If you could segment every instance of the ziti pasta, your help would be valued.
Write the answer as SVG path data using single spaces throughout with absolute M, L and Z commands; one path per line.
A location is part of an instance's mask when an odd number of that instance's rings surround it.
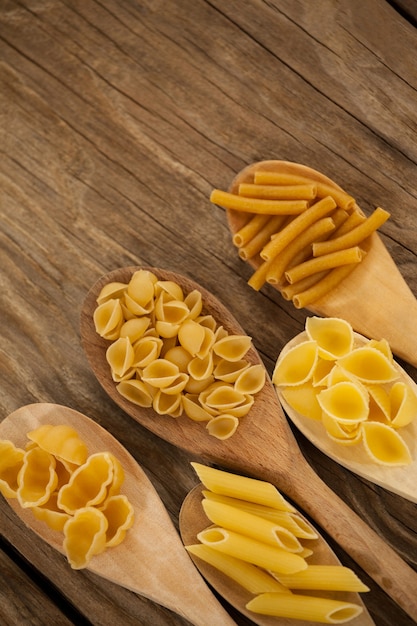
M 251 180 L 240 184 L 234 194 L 214 189 L 210 196 L 211 202 L 245 217 L 241 227 L 232 237 L 241 259 L 249 262 L 256 268 L 248 283 L 254 290 L 260 290 L 265 283 L 273 284 L 287 300 L 291 300 L 296 308 L 308 307 L 337 287 L 365 258 L 370 236 L 389 218 L 389 213 L 378 206 L 368 218 L 364 216 L 351 196 L 341 189 L 306 176 L 268 171 L 255 171 Z
M 142 407 L 151 407 L 160 415 L 175 417 L 183 415 L 206 426 L 208 434 L 222 440 L 229 439 L 235 432 L 241 420 L 251 409 L 255 396 L 265 384 L 265 371 L 262 366 L 250 364 L 248 353 L 252 345 L 250 336 L 229 334 L 211 315 L 206 315 L 201 294 L 197 289 L 186 295 L 175 281 L 164 281 L 148 270 L 137 270 L 127 284 L 113 283 L 104 286 L 99 295 L 93 316 L 96 332 L 110 342 L 106 351 L 106 359 L 118 393 L 129 401 Z
M 322 623 L 344 623 L 350 621 L 362 613 L 362 606 L 344 598 L 344 593 L 369 591 L 353 571 L 343 565 L 308 563 L 314 552 L 318 534 L 293 508 L 272 484 L 238 475 L 197 463 L 191 463 L 204 486 L 202 506 L 207 518 L 207 527 L 197 534 L 198 543 L 185 546 L 190 554 L 207 563 L 232 580 L 253 596 L 246 604 L 246 609 L 255 613 Z M 289 521 L 293 515 L 293 526 Z

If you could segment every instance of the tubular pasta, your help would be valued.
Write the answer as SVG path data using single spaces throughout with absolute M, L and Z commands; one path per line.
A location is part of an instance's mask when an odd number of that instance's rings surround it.
M 268 221 L 264 227 L 248 242 L 246 244 L 239 247 L 239 257 L 244 260 L 252 258 L 259 253 L 270 240 L 272 236 L 278 232 L 283 224 L 287 221 L 287 216 L 276 216 L 268 217 Z
M 246 608 L 251 611 L 265 615 L 289 618 L 300 620 L 312 621 L 335 624 L 347 622 L 358 616 L 362 611 L 361 607 L 352 603 L 336 600 L 303 595 L 275 593 L 264 593 L 257 596 L 247 603 Z
M 338 565 L 308 565 L 307 569 L 291 575 L 277 575 L 278 580 L 284 585 L 292 589 L 328 590 L 354 592 L 365 592 L 370 590 L 350 568 L 345 567 Z
M 208 563 L 220 571 L 253 594 L 269 591 L 284 592 L 288 593 L 288 590 L 271 575 L 257 567 L 240 559 L 224 554 L 205 545 L 200 544 L 186 546 L 187 551 Z
M 293 185 L 265 185 L 250 183 L 241 183 L 239 186 L 238 192 L 240 196 L 256 198 L 262 198 L 278 200 L 312 200 L 316 197 L 317 191 L 317 183 L 309 183 Z
M 328 272 L 317 282 L 307 289 L 296 294 L 292 299 L 294 306 L 298 309 L 304 308 L 327 294 L 333 289 L 356 268 L 356 264 L 350 264 L 333 269 Z
M 256 236 L 271 219 L 269 215 L 265 214 L 254 214 L 249 220 L 240 230 L 233 235 L 233 244 L 238 247 L 244 246 Z
M 285 271 L 285 278 L 289 283 L 293 283 L 305 277 L 318 272 L 327 271 L 337 267 L 349 264 L 359 263 L 363 258 L 365 254 L 358 246 L 345 249 L 323 255 L 310 259 L 295 266 Z
M 246 212 L 259 214 L 280 215 L 298 214 L 303 212 L 307 208 L 308 204 L 306 200 L 271 200 L 245 197 L 215 189 L 210 196 L 210 201 L 214 204 L 223 206 L 227 208 Z
M 374 210 L 374 211 L 366 220 L 351 230 L 349 232 L 334 239 L 315 243 L 313 245 L 313 255 L 318 256 L 357 245 L 368 237 L 387 221 L 391 214 L 379 207 Z

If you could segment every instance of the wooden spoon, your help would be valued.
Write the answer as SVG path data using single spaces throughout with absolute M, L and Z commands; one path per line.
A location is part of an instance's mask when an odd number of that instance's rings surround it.
M 383 338 L 387 339 L 394 353 L 411 364 L 417 367 L 417 336 L 415 332 L 415 320 L 417 316 L 417 301 L 401 274 L 378 234 L 374 233 L 366 247 L 367 253 L 365 257 L 355 270 L 327 295 L 308 306 L 309 310 L 319 315 L 329 317 L 340 317 L 346 319 L 356 331 L 368 337 L 379 339 Z M 329 178 L 313 169 L 296 163 L 276 160 L 269 160 L 252 164 L 243 169 L 231 183 L 230 191 L 237 194 L 240 183 L 253 182 L 254 171 L 271 171 L 304 176 L 323 182 L 340 190 L 339 186 Z M 246 216 L 234 210 L 227 210 L 228 222 L 231 231 L 234 235 L 242 226 Z M 256 268 L 261 264 L 260 256 L 251 259 L 251 265 Z
M 398 431 L 410 449 L 413 460 L 410 465 L 402 466 L 392 466 L 380 465 L 371 459 L 362 445 L 346 446 L 340 444 L 327 437 L 323 424 L 319 421 L 304 416 L 297 412 L 286 402 L 281 389 L 277 388 L 278 397 L 287 415 L 302 433 L 307 438 L 324 453 L 337 462 L 358 475 L 376 484 L 413 502 L 417 502 L 417 419 Z M 307 340 L 307 333 L 304 331 L 296 336 L 284 346 L 280 356 L 301 342 Z M 412 387 L 417 395 L 417 385 L 400 366 L 396 364 L 403 382 Z M 354 333 L 357 344 L 365 343 L 366 339 L 361 335 Z
M 117 391 L 104 355 L 109 344 L 96 333 L 93 321 L 93 312 L 97 306 L 96 299 L 103 286 L 112 281 L 128 283 L 133 273 L 139 269 L 147 269 L 153 272 L 162 280 L 173 280 L 182 286 L 185 294 L 197 288 L 202 294 L 206 310 L 231 333 L 244 334 L 243 330 L 228 310 L 209 292 L 185 276 L 156 268 L 129 267 L 116 270 L 100 278 L 87 295 L 81 313 L 81 333 L 83 346 L 92 369 L 101 385 L 108 394 L 122 409 L 143 426 L 169 442 L 208 462 L 216 463 L 236 472 L 257 477 L 272 483 L 291 499 L 333 537 L 346 552 L 412 617 L 417 621 L 417 574 L 320 479 L 304 458 L 286 419 L 270 379 L 256 397 L 254 405 L 232 437 L 224 441 L 211 437 L 202 425 L 183 416 L 177 419 L 156 414 L 152 409 L 143 409 L 124 399 Z M 247 357 L 254 363 L 263 363 L 259 355 L 253 347 Z
M 238 610 L 259 626 L 311 626 L 311 621 L 277 618 L 258 614 L 247 610 L 245 606 L 253 596 L 238 584 L 196 556 L 190 555 L 200 572 L 213 588 Z M 184 546 L 199 543 L 196 534 L 211 525 L 204 513 L 201 503 L 203 498 L 202 491 L 202 485 L 198 485 L 185 497 L 180 513 L 180 530 Z M 313 555 L 309 559 L 309 564 L 317 564 L 340 565 L 340 561 L 322 537 L 316 540 L 309 540 L 308 545 L 313 551 Z M 354 603 L 362 606 L 363 610 L 362 614 L 349 622 L 350 626 L 373 626 L 374 622 L 368 612 L 359 594 L 354 593 L 326 592 L 326 597 Z
M 217 601 L 199 575 L 185 550 L 168 514 L 155 489 L 140 466 L 121 444 L 108 432 L 86 416 L 69 408 L 53 404 L 39 403 L 22 407 L 3 420 L 0 425 L 0 438 L 13 441 L 16 446 L 24 447 L 27 441 L 26 433 L 43 424 L 66 424 L 72 426 L 86 443 L 90 454 L 101 451 L 111 451 L 118 459 L 124 468 L 125 478 L 121 491 L 128 497 L 135 510 L 135 522 L 122 543 L 92 558 L 88 567 L 90 571 L 168 608 L 197 626 L 205 626 L 209 623 L 219 626 L 236 624 Z M 27 526 L 62 554 L 62 534 L 49 529 L 45 523 L 37 520 L 29 509 L 23 509 L 15 499 L 7 499 L 10 505 Z

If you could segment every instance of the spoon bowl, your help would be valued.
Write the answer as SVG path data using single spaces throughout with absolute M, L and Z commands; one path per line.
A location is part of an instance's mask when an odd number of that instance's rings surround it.
M 415 593 L 417 586 L 417 573 L 403 561 L 395 551 L 391 548 L 320 479 L 303 456 L 286 419 L 274 388 L 267 375 L 263 389 L 256 395 L 254 404 L 231 438 L 222 441 L 210 436 L 202 425 L 194 422 L 184 415 L 175 419 L 157 414 L 151 409 L 143 409 L 125 399 L 118 393 L 105 356 L 106 350 L 109 344 L 96 333 L 93 318 L 97 298 L 104 285 L 111 282 L 128 283 L 134 272 L 140 269 L 149 269 L 161 280 L 173 280 L 182 287 L 185 294 L 196 288 L 201 292 L 206 313 L 210 314 L 232 334 L 245 334 L 235 318 L 211 293 L 183 275 L 152 267 L 130 267 L 116 270 L 100 278 L 87 294 L 81 313 L 81 333 L 83 346 L 90 365 L 97 379 L 109 396 L 128 414 L 143 426 L 162 438 L 207 462 L 217 464 L 235 472 L 253 476 L 271 483 L 297 504 L 299 508 L 314 519 L 317 524 L 328 532 L 335 540 L 406 612 L 417 621 L 417 599 Z M 245 357 L 253 363 L 262 364 L 262 359 L 253 347 Z
M 313 313 L 326 317 L 340 317 L 346 319 L 358 333 L 377 339 L 385 338 L 396 355 L 417 367 L 417 338 L 414 321 L 417 315 L 417 301 L 404 279 L 378 233 L 373 233 L 366 243 L 366 256 L 358 265 L 339 285 L 307 307 Z M 231 184 L 230 192 L 237 194 L 240 183 L 252 182 L 255 171 L 266 171 L 303 176 L 326 184 L 340 191 L 340 187 L 328 177 L 309 167 L 291 162 L 276 160 L 269 160 L 251 164 L 238 173 Z M 228 224 L 233 235 L 244 225 L 245 215 L 235 210 L 227 210 Z M 248 262 L 255 268 L 259 267 L 261 261 L 259 255 Z M 356 209 L 361 210 L 356 204 Z
M 312 626 L 310 621 L 271 617 L 251 612 L 244 607 L 252 599 L 253 595 L 209 564 L 195 556 L 191 555 L 192 560 L 203 576 L 213 588 L 239 611 L 259 626 Z M 204 513 L 201 503 L 203 498 L 202 485 L 197 485 L 186 497 L 180 510 L 180 533 L 185 546 L 198 543 L 197 534 L 208 527 L 210 523 Z M 310 564 L 340 565 L 341 563 L 320 534 L 318 539 L 309 541 L 308 546 L 313 550 L 313 554 L 308 560 Z M 355 593 L 326 592 L 326 597 L 354 603 L 362 606 L 363 610 L 360 616 L 348 622 L 352 626 L 372 626 L 374 623 L 367 610 L 359 594 Z
M 130 454 L 111 434 L 85 415 L 67 407 L 45 403 L 23 406 L 0 422 L 0 438 L 10 440 L 17 446 L 24 446 L 27 440 L 25 434 L 43 424 L 65 424 L 74 428 L 87 445 L 90 454 L 100 451 L 108 451 L 114 454 L 123 466 L 126 477 L 121 489 L 135 509 L 135 521 L 122 543 L 92 558 L 87 568 L 96 574 L 166 607 L 184 617 L 197 626 L 205 626 L 209 623 L 219 626 L 236 624 L 212 594 L 194 567 L 164 506 L 153 486 L 142 469 Z M 44 523 L 36 519 L 30 509 L 23 509 L 15 499 L 7 499 L 8 503 L 28 527 L 62 554 L 62 534 L 52 530 Z M 188 593 L 190 588 L 194 590 L 193 594 Z

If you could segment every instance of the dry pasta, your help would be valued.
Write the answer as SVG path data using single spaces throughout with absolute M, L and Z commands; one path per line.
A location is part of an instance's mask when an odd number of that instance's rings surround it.
M 410 450 L 400 432 L 402 428 L 406 428 L 417 415 L 417 396 L 410 384 L 402 377 L 400 368 L 394 360 L 388 343 L 384 340 L 367 340 L 354 335 L 352 327 L 344 320 L 336 318 L 325 318 L 311 317 L 306 320 L 306 331 L 290 346 L 282 351 L 277 360 L 272 379 L 274 384 L 287 404 L 303 417 L 323 422 L 323 435 L 335 442 L 347 446 L 362 445 L 370 461 L 387 466 L 406 465 L 412 462 Z
M 127 497 L 120 492 L 124 479 L 123 467 L 117 458 L 109 452 L 100 452 L 89 455 L 85 443 L 74 429 L 66 424 L 58 425 L 45 424 L 27 433 L 28 441 L 25 449 L 17 448 L 9 440 L 0 440 L 0 491 L 6 497 L 17 498 L 20 505 L 31 510 L 36 518 L 55 531 L 63 533 L 63 549 L 71 568 L 78 569 L 86 567 L 93 556 L 108 548 L 119 545 L 134 522 L 134 510 Z M 72 463 L 61 459 L 60 454 L 77 462 Z
M 267 283 L 274 285 L 287 300 L 291 300 L 297 309 L 308 307 L 337 287 L 364 259 L 370 236 L 389 218 L 389 213 L 378 206 L 369 217 L 364 216 L 356 205 L 354 198 L 339 187 L 308 176 L 281 172 L 257 170 L 252 177 L 239 185 L 235 194 L 216 189 L 211 192 L 210 201 L 249 218 L 242 217 L 243 224 L 233 237 L 240 258 L 251 263 L 256 268 L 247 283 L 255 290 L 259 290 Z M 312 228 L 323 220 L 326 215 L 332 222 L 332 228 L 313 234 Z M 306 203 L 304 208 L 295 210 L 290 203 L 298 201 Z M 269 214 L 270 220 L 264 219 Z M 286 202 L 289 206 L 284 210 Z
M 212 524 L 197 534 L 199 543 L 185 546 L 188 552 L 228 577 L 253 596 L 249 602 L 245 600 L 247 610 L 262 614 L 328 623 L 341 623 L 349 621 L 361 614 L 363 610 L 360 605 L 344 599 L 339 593 L 366 592 L 370 590 L 351 569 L 338 564 L 309 564 L 307 560 L 315 551 L 301 543 L 306 539 L 317 539 L 318 535 L 307 523 L 297 524 L 302 518 L 298 514 L 253 502 L 254 486 L 252 479 L 193 463 L 199 477 L 217 490 L 203 489 L 202 507 L 207 517 L 207 522 Z M 300 538 L 286 546 L 283 534 L 278 533 L 276 515 L 282 519 L 291 515 L 295 516 L 293 527 L 301 530 Z M 276 491 L 272 485 L 257 480 L 260 491 L 271 493 Z M 215 491 L 239 494 L 238 499 Z M 338 592 L 337 600 L 325 594 Z
M 111 376 L 120 395 L 128 401 L 143 407 L 152 407 L 157 414 L 178 417 L 184 415 L 197 422 L 205 422 L 207 434 L 222 440 L 229 438 L 235 433 L 241 419 L 250 411 L 256 395 L 265 385 L 264 367 L 252 366 L 248 354 L 252 346 L 251 338 L 245 335 L 230 334 L 210 315 L 204 315 L 202 294 L 196 289 L 186 295 L 175 281 L 160 281 L 155 274 L 146 270 L 137 270 L 127 284 L 119 283 L 105 285 L 97 298 L 98 309 L 111 302 L 112 308 L 122 312 L 122 318 L 111 324 L 110 336 L 107 316 L 94 314 L 95 331 L 110 342 L 105 353 Z

